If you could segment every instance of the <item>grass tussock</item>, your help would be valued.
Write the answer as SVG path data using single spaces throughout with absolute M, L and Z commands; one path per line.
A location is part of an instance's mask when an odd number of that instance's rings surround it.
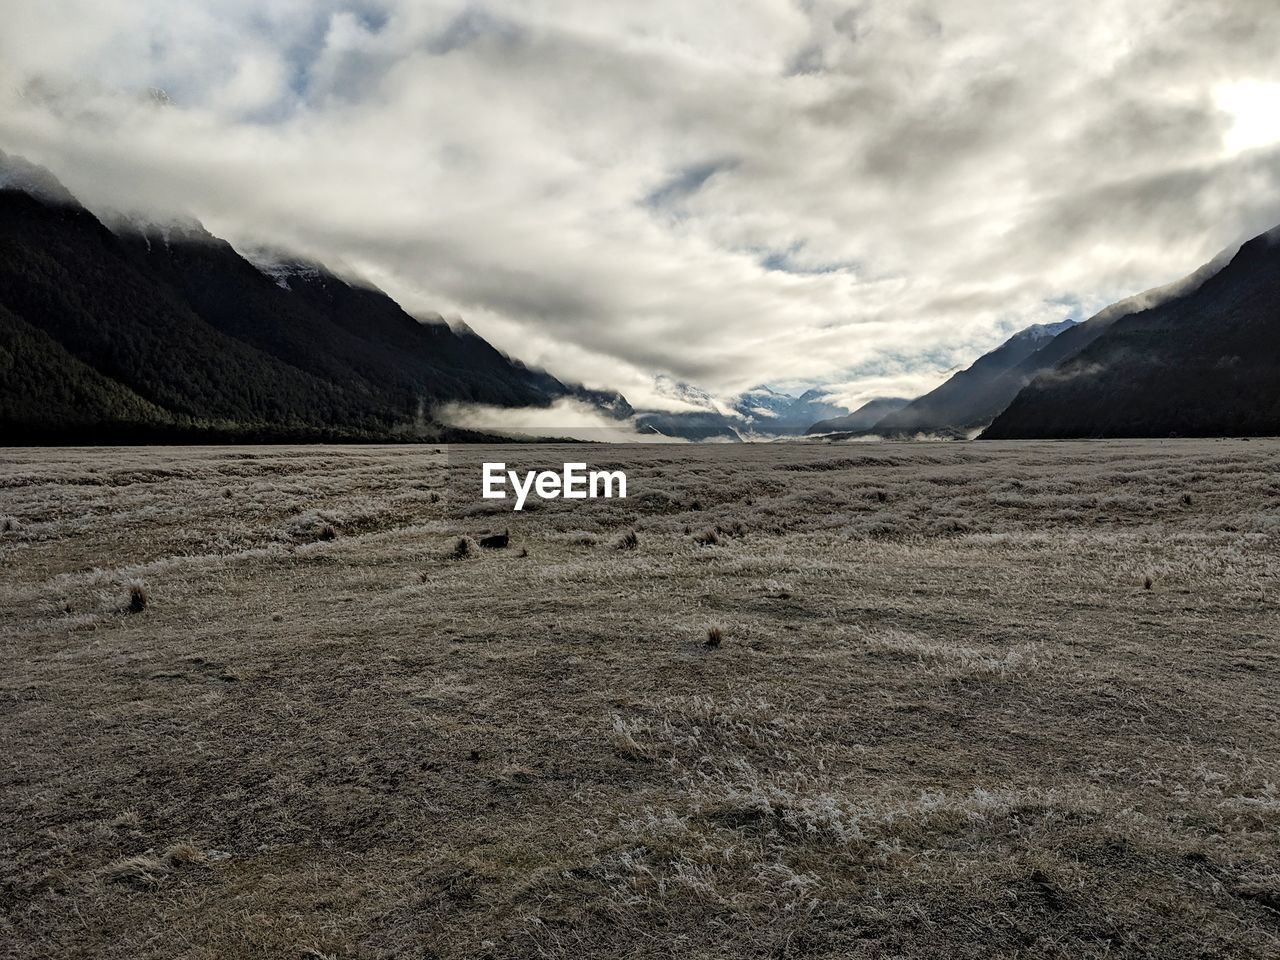
M 616 754 L 628 760 L 642 762 L 652 761 L 654 757 L 650 749 L 642 745 L 636 738 L 639 733 L 648 732 L 647 725 L 635 722 L 629 722 L 619 715 L 613 715 L 609 738 L 610 744 Z
M 1022 644 L 1011 647 L 931 640 L 906 631 L 891 629 L 871 634 L 866 641 L 872 649 L 899 655 L 914 661 L 920 669 L 942 678 L 986 678 L 1007 679 L 1038 669 L 1044 664 L 1045 656 L 1041 647 L 1035 643 Z
M 140 614 L 147 609 L 151 601 L 149 589 L 143 581 L 133 581 L 127 585 L 127 595 L 126 610 L 132 614 Z
M 747 529 L 744 523 L 740 520 L 735 518 L 716 525 L 715 529 L 718 534 L 735 539 L 740 538 L 746 535 Z
M 205 864 L 209 858 L 205 853 L 190 843 L 177 843 L 158 853 L 150 853 L 129 857 L 111 864 L 102 871 L 102 878 L 109 883 L 119 883 L 148 888 L 158 888 L 171 875 L 184 866 Z
M 720 648 L 725 638 L 726 631 L 723 626 L 716 624 L 712 624 L 707 628 L 703 644 L 706 649 L 716 649 Z

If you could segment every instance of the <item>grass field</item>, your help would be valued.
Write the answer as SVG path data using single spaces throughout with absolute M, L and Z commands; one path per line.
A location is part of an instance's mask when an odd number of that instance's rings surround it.
M 1280 957 L 1280 441 L 607 447 L 608 462 L 628 462 L 629 499 L 558 502 L 519 515 L 467 501 L 449 481 L 443 449 L 370 447 L 6 450 L 0 461 L 0 738 L 0 956 L 161 958 L 586 957 Z M 470 541 L 508 526 L 510 547 L 483 551 Z M 537 450 L 549 465 L 591 455 L 580 448 Z

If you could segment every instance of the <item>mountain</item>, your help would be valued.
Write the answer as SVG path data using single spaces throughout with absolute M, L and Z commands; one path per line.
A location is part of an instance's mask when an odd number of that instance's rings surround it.
M 874 433 L 893 436 L 928 434 L 960 437 L 988 425 L 1035 373 L 1023 364 L 1047 345 L 1076 326 L 1076 321 L 1067 319 L 1055 323 L 1032 325 L 1011 337 L 994 350 L 978 358 L 970 367 L 955 374 L 940 386 L 881 419 L 874 426 Z
M 191 439 L 383 439 L 444 437 L 448 431 L 431 421 L 431 410 L 442 401 L 466 401 L 508 406 L 545 405 L 559 397 L 576 396 L 625 416 L 631 411 L 618 395 L 591 393 L 511 360 L 472 332 L 413 318 L 382 292 L 303 261 L 252 262 L 194 221 L 163 225 L 118 218 L 109 227 L 78 203 L 46 170 L 0 152 L 0 428 L 9 442 L 50 442 Z
M 866 402 L 851 413 L 847 415 L 819 421 L 808 427 L 804 432 L 809 435 L 832 433 L 844 433 L 863 434 L 870 433 L 873 427 L 884 418 L 908 405 L 912 401 L 906 398 L 888 397 L 878 397 Z
M 1280 231 L 1279 227 L 1244 244 L 1232 257 L 1221 256 L 1175 284 L 1116 304 L 1078 328 L 1086 341 L 1068 346 L 1050 367 L 1032 380 L 982 434 L 983 439 L 1264 435 L 1280 435 Z
M 661 374 L 654 379 L 654 391 L 668 402 L 672 409 L 641 409 L 634 418 L 637 432 L 696 441 L 715 440 L 719 441 L 740 442 L 743 438 L 739 431 L 743 425 L 736 412 L 705 390 Z
M 1171 283 L 1139 293 L 1110 305 L 1085 321 L 1065 330 L 1034 353 L 1001 375 L 999 389 L 1010 397 L 1009 403 L 1025 387 L 1037 378 L 1077 355 L 1096 340 L 1118 320 L 1130 314 L 1149 309 L 1190 293 L 1223 268 L 1229 260 L 1229 252 L 1224 252 L 1189 275 Z
M 734 409 L 741 414 L 752 432 L 768 436 L 781 436 L 802 435 L 814 421 L 847 415 L 848 408 L 827 402 L 821 390 L 811 389 L 797 397 L 781 394 L 766 387 L 758 387 L 739 396 L 733 403 Z
M 0 150 L 0 190 L 11 190 L 25 193 L 45 203 L 56 205 L 76 205 L 76 200 L 72 195 L 50 171 L 19 156 L 7 154 Z
M 771 420 L 784 417 L 790 408 L 797 402 L 797 398 L 775 390 L 765 385 L 760 385 L 743 392 L 732 399 L 730 403 L 731 408 L 744 419 L 749 421 L 754 419 Z
M 72 356 L 56 341 L 0 306 L 0 422 L 7 429 L 44 423 L 54 426 L 66 411 L 94 411 L 95 425 L 120 424 L 139 429 L 148 424 L 171 423 L 168 413 Z
M 703 389 L 676 381 L 668 376 L 659 376 L 654 383 L 657 391 L 673 403 L 675 410 L 644 410 L 637 416 L 637 425 L 642 431 L 692 440 L 719 440 L 736 441 L 760 437 L 800 436 L 814 420 L 848 413 L 847 409 L 827 402 L 820 390 L 810 390 L 797 397 L 774 390 L 766 386 L 758 386 L 722 401 Z
M 716 412 L 688 411 L 673 412 L 663 411 L 645 411 L 636 418 L 636 432 L 659 436 L 674 437 L 696 442 L 707 441 L 741 442 L 744 438 L 734 424 L 734 420 Z

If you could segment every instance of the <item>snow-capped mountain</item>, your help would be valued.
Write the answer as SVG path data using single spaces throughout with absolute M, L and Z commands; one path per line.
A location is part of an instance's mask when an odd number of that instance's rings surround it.
M 748 418 L 780 418 L 796 401 L 796 397 L 780 392 L 762 384 L 741 393 L 731 401 L 733 409 Z
M 814 421 L 847 414 L 847 408 L 826 401 L 820 390 L 812 389 L 797 397 L 762 384 L 722 400 L 704 389 L 677 381 L 667 376 L 659 376 L 655 385 L 662 396 L 675 402 L 673 409 L 642 411 L 638 419 L 640 428 L 664 435 L 696 440 L 716 439 L 735 440 L 800 435 Z

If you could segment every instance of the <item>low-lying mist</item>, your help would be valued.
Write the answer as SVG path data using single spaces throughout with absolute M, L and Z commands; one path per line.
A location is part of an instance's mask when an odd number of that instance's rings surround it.
M 524 437 L 565 438 L 587 441 L 606 442 L 683 443 L 682 439 L 638 431 L 633 419 L 614 419 L 589 404 L 570 398 L 563 398 L 547 407 L 507 408 L 483 404 L 450 403 L 436 409 L 436 417 L 449 426 L 486 432 Z

